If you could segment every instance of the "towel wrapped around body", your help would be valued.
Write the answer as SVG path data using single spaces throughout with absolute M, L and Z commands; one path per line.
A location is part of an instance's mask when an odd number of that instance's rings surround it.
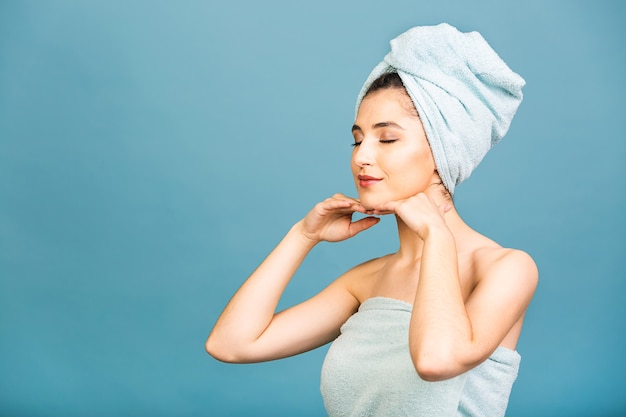
M 411 304 L 398 300 L 382 297 L 374 297 L 363 302 L 358 311 L 341 327 L 341 334 L 331 345 L 322 368 L 321 391 L 329 417 L 419 416 L 430 417 L 448 416 L 484 416 L 495 417 L 504 415 L 511 387 L 516 377 L 519 364 L 519 353 L 499 347 L 492 357 L 478 367 L 461 375 L 444 381 L 430 382 L 422 380 L 416 372 L 411 359 L 408 346 L 408 331 L 412 308 Z

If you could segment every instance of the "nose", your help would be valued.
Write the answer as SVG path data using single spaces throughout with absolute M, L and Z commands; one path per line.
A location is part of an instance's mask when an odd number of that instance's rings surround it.
M 366 140 L 362 140 L 360 144 L 356 146 L 353 155 L 353 160 L 355 164 L 359 167 L 369 166 L 374 164 L 375 158 L 374 159 L 375 153 L 371 142 Z

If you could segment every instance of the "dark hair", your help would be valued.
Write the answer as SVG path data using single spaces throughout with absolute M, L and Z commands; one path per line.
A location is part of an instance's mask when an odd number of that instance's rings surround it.
M 419 118 L 419 115 L 415 106 L 410 98 L 401 78 L 397 72 L 388 72 L 390 73 L 385 73 L 380 76 L 373 81 L 368 88 L 363 98 L 367 97 L 370 94 L 380 90 L 389 89 L 396 89 L 400 90 L 406 94 L 408 100 L 406 104 L 407 110 Z
M 397 72 L 391 72 L 389 73 L 385 73 L 380 76 L 371 83 L 368 89 L 365 94 L 366 96 L 376 91 L 384 89 L 399 89 L 406 90 L 400 77 Z

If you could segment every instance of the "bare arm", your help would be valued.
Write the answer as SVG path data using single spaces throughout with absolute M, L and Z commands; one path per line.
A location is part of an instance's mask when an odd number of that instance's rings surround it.
M 502 249 L 499 257 L 481 278 L 467 300 L 463 300 L 457 272 L 453 238 L 441 231 L 426 239 L 411 325 L 410 340 L 412 358 L 420 375 L 426 380 L 439 380 L 446 379 L 467 371 L 486 360 L 503 341 L 512 328 L 521 321 L 534 293 L 537 282 L 537 272 L 535 264 L 529 256 L 521 251 Z
M 358 306 L 358 302 L 350 293 L 345 284 L 345 278 L 337 280 L 313 298 L 279 313 L 275 311 L 280 298 L 286 286 L 310 250 L 320 241 L 340 241 L 351 237 L 377 223 L 378 219 L 367 217 L 356 222 L 351 222 L 351 215 L 356 211 L 365 212 L 358 201 L 339 195 L 318 204 L 303 220 L 294 225 L 284 238 L 234 295 L 219 318 L 206 342 L 206 350 L 219 360 L 231 362 L 255 362 L 276 359 L 300 353 L 322 345 L 336 337 L 340 326 Z
M 389 204 L 384 208 L 395 211 L 424 241 L 417 288 L 411 320 L 409 335 L 410 352 L 416 369 L 422 378 L 433 381 L 446 379 L 460 374 L 482 363 L 503 341 L 516 324 L 520 323 L 534 292 L 537 282 L 537 272 L 535 264 L 528 255 L 520 251 L 505 249 L 497 250 L 498 257 L 489 261 L 489 267 L 481 271 L 481 277 L 467 300 L 464 299 L 459 278 L 457 250 L 454 237 L 445 223 L 443 215 L 444 209 L 435 205 L 426 195 L 422 194 L 398 203 Z

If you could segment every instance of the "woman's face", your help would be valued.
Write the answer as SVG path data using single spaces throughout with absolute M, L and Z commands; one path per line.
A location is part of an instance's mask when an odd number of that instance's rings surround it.
M 373 209 L 378 205 L 388 201 L 405 199 L 426 190 L 429 185 L 438 180 L 435 165 L 422 123 L 416 114 L 411 101 L 405 91 L 398 89 L 382 89 L 367 95 L 361 104 L 352 131 L 355 143 L 351 163 L 354 179 L 361 203 L 367 209 Z

